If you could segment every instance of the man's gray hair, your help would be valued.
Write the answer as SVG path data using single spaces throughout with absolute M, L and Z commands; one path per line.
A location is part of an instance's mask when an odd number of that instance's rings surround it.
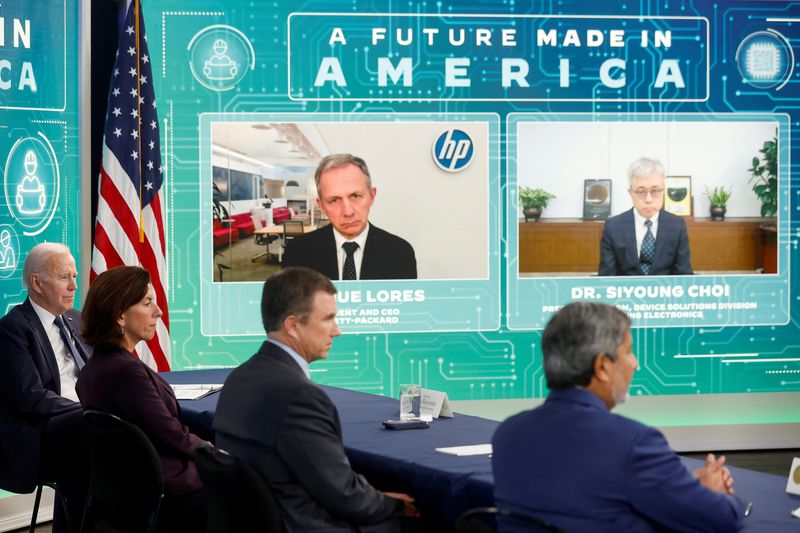
M 326 171 L 343 167 L 351 164 L 357 166 L 365 176 L 366 184 L 368 189 L 372 189 L 371 175 L 365 161 L 359 157 L 346 153 L 331 154 L 323 158 L 319 163 L 314 176 L 318 195 L 319 197 L 321 175 Z
M 548 387 L 552 389 L 562 389 L 589 385 L 594 372 L 594 361 L 598 355 L 603 354 L 616 361 L 618 347 L 622 344 L 630 327 L 630 319 L 623 311 L 605 303 L 579 301 L 568 304 L 556 313 L 547 324 L 542 337 L 543 365 Z
M 655 172 L 665 178 L 665 169 L 663 165 L 659 160 L 645 157 L 641 157 L 633 162 L 628 168 L 627 173 L 629 184 L 632 187 L 633 178 L 649 176 Z
M 29 251 L 23 266 L 23 283 L 26 289 L 30 289 L 30 283 L 31 277 L 34 273 L 40 276 L 45 276 L 47 272 L 48 264 L 49 259 L 54 255 L 67 254 L 71 256 L 71 252 L 69 248 L 62 243 L 46 242 L 35 246 Z

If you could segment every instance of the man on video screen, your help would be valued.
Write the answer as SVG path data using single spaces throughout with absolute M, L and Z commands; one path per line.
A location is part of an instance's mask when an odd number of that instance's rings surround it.
M 628 169 L 629 191 L 633 202 L 633 208 L 609 219 L 605 224 L 601 240 L 600 259 L 597 275 L 604 276 L 671 275 L 693 275 L 686 225 L 683 219 L 663 210 L 665 189 L 664 166 L 656 159 L 640 158 L 632 163 Z
M 310 233 L 295 238 L 287 242 L 282 267 L 303 266 L 311 268 L 334 280 L 368 280 L 417 279 L 417 272 L 415 254 L 411 245 L 403 239 L 379 228 L 369 222 L 369 212 L 376 196 L 376 188 L 372 186 L 371 176 L 364 159 L 348 154 L 333 154 L 321 159 L 315 174 L 319 207 L 330 220 L 330 224 Z

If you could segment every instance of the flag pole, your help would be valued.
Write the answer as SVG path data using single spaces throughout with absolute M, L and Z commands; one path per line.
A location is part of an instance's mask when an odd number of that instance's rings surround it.
M 142 184 L 143 180 L 142 171 L 141 129 L 141 82 L 140 35 L 140 25 L 139 16 L 140 12 L 139 5 L 140 0 L 134 0 L 135 18 L 136 52 L 137 66 L 137 108 L 136 125 L 138 150 L 139 188 L 139 243 L 144 243 L 143 201 L 142 200 Z

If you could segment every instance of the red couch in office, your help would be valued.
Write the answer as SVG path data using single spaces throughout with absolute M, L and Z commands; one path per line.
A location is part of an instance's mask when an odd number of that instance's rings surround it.
M 224 223 L 220 220 L 215 218 L 213 221 L 213 244 L 215 249 L 222 247 L 239 240 L 239 230 L 231 227 L 231 222 L 226 222 Z
M 272 209 L 273 223 L 275 225 L 279 225 L 283 223 L 283 222 L 292 218 L 292 213 L 288 207 L 277 207 Z
M 231 226 L 238 231 L 238 237 L 243 238 L 254 234 L 255 228 L 250 212 L 235 214 L 231 217 L 232 221 Z

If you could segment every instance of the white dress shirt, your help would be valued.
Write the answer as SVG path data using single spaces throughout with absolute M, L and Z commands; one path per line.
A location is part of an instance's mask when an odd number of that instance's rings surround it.
M 641 253 L 642 242 L 647 231 L 647 228 L 645 224 L 646 218 L 644 217 L 634 208 L 633 210 L 635 222 L 635 232 L 637 251 L 637 260 Z M 657 235 L 659 212 L 658 212 L 650 219 L 652 223 L 651 229 L 654 239 L 657 239 Z
M 55 324 L 56 316 L 38 305 L 31 298 L 29 300 L 31 304 L 42 324 L 47 336 L 55 356 L 59 371 L 61 388 L 61 396 L 76 402 L 79 401 L 75 388 L 78 372 L 77 366 L 73 358 L 71 353 L 62 338 L 59 329 Z
M 354 242 L 359 245 L 358 249 L 354 252 L 353 256 L 356 272 L 356 279 L 361 279 L 360 271 L 363 258 L 363 252 L 370 227 L 368 223 L 363 232 L 354 239 L 348 239 L 342 235 L 333 227 L 333 231 L 337 252 L 338 271 L 340 281 L 343 277 L 343 270 L 346 257 L 346 253 L 342 247 L 345 242 Z

